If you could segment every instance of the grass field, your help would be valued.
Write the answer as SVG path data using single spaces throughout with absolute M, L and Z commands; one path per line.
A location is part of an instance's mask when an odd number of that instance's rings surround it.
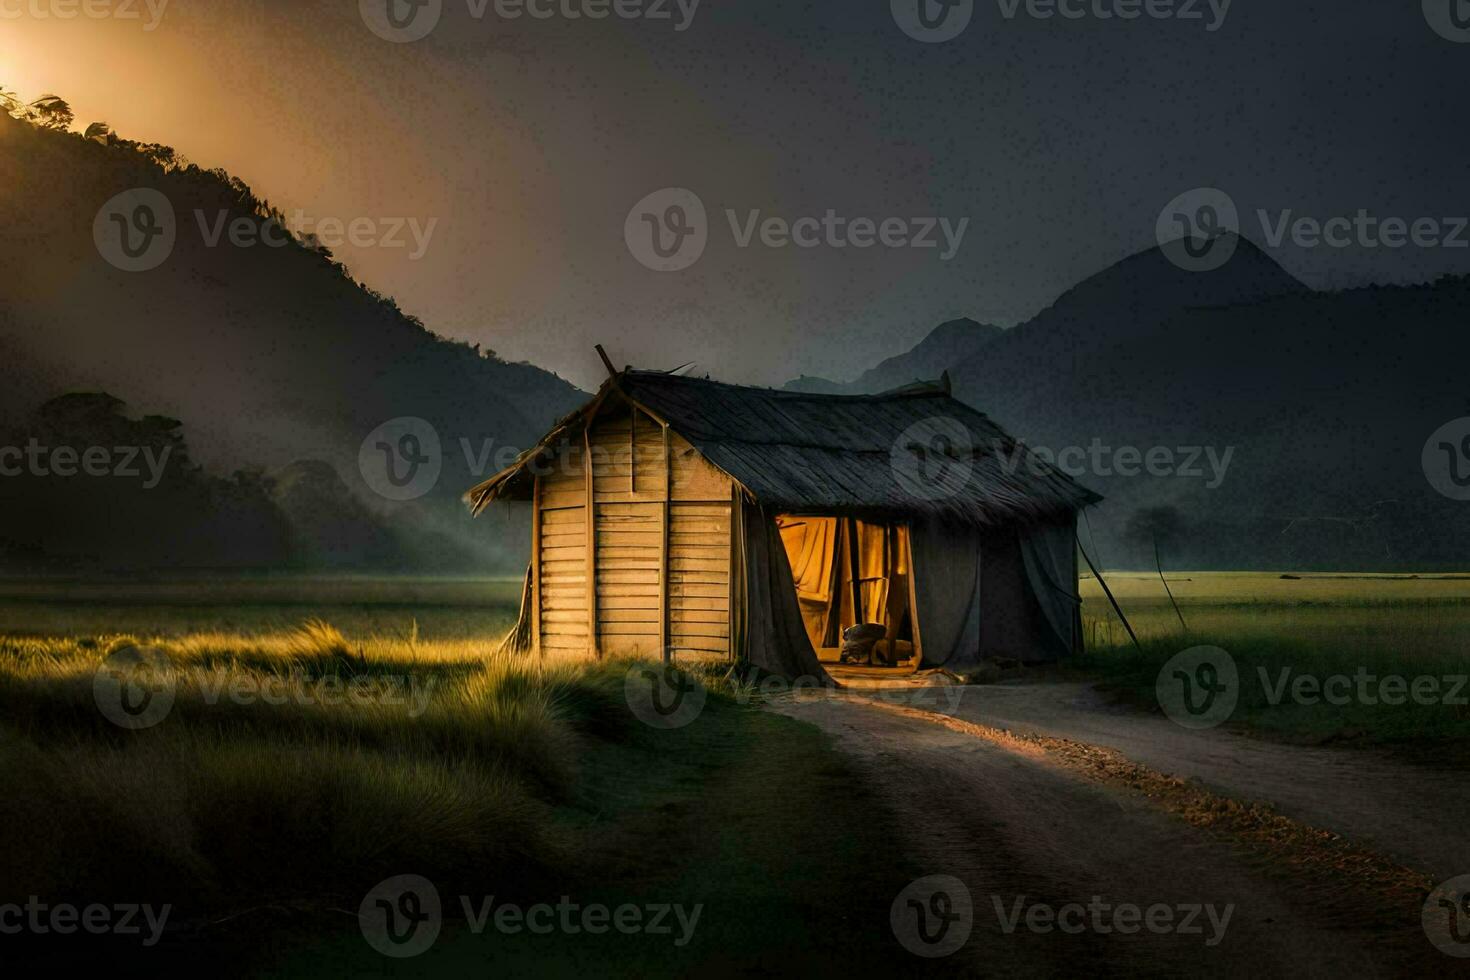
M 623 695 L 627 663 L 534 663 L 493 653 L 515 614 L 517 580 L 279 579 L 134 582 L 0 581 L 0 823 L 17 831 L 0 840 L 0 903 L 43 894 L 53 901 L 170 903 L 176 909 L 167 946 L 186 962 L 203 948 L 262 970 L 315 973 L 325 963 L 357 973 L 391 971 L 393 964 L 365 945 L 352 911 L 367 889 L 391 874 L 423 874 L 447 893 L 533 900 L 571 894 L 608 904 L 653 900 L 706 905 L 697 940 L 675 952 L 655 938 L 481 935 L 449 910 L 443 936 L 426 957 L 445 967 L 515 966 L 569 976 L 593 971 L 732 972 L 729 950 L 755 950 L 774 970 L 889 962 L 893 945 L 817 925 L 858 914 L 883 919 L 882 901 L 911 876 L 898 855 L 872 861 L 885 847 L 882 809 L 856 789 L 836 751 L 813 729 L 741 705 L 716 673 L 706 673 L 711 703 L 689 728 L 660 732 L 634 720 Z M 1217 645 L 1235 657 L 1245 684 L 1231 726 L 1288 738 L 1424 745 L 1470 736 L 1470 712 L 1460 704 L 1270 704 L 1255 672 L 1450 676 L 1470 673 L 1470 578 L 1168 573 L 1186 625 L 1181 625 L 1156 575 L 1117 574 L 1108 578 L 1142 641 L 1136 650 L 1093 580 L 1083 583 L 1088 653 L 1068 668 L 1100 679 L 1123 700 L 1151 712 L 1159 666 L 1186 646 Z M 143 731 L 121 727 L 98 710 L 97 668 L 114 651 L 159 649 L 180 672 L 167 718 Z
M 1166 577 L 1183 619 L 1182 623 L 1156 574 L 1122 573 L 1104 575 L 1142 643 L 1136 650 L 1095 580 L 1083 581 L 1084 628 L 1089 654 L 1075 666 L 1102 675 L 1119 695 L 1143 708 L 1156 710 L 1155 681 L 1166 660 L 1188 647 L 1209 645 L 1224 649 L 1236 660 L 1242 681 L 1240 703 L 1230 723 L 1236 727 L 1294 739 L 1402 743 L 1459 739 L 1470 734 L 1470 684 L 1455 693 L 1456 680 L 1470 674 L 1470 575 L 1403 576 L 1361 574 L 1219 573 L 1167 572 Z M 1368 681 L 1369 698 L 1360 697 L 1355 679 L 1346 703 L 1330 703 L 1324 698 L 1273 697 L 1284 676 L 1293 684 L 1303 674 L 1317 679 L 1362 673 L 1371 678 L 1437 678 L 1442 696 L 1434 703 L 1384 704 L 1378 680 Z
M 882 922 L 888 898 L 916 874 L 900 859 L 871 861 L 884 848 L 882 809 L 863 795 L 824 736 L 792 721 L 742 706 L 712 672 L 708 706 L 686 729 L 658 730 L 637 721 L 624 696 L 627 662 L 540 664 L 493 653 L 514 612 L 519 582 L 351 580 L 0 584 L 0 822 L 12 831 L 0 840 L 0 905 L 42 895 L 48 903 L 171 905 L 169 932 L 146 962 L 190 964 L 203 954 L 239 970 L 319 975 L 324 968 L 354 973 L 519 967 L 542 975 L 727 973 L 754 960 L 812 970 L 871 962 L 899 968 L 901 951 L 872 931 L 854 940 L 819 923 L 853 913 Z M 704 906 L 696 934 L 677 948 L 665 936 L 477 932 L 453 897 L 505 902 L 664 903 Z M 433 880 L 445 901 L 444 932 L 430 951 L 410 961 L 387 960 L 364 941 L 354 912 L 370 887 L 401 873 Z M 168 660 L 171 703 L 158 723 L 131 730 L 99 707 L 98 665 L 147 651 Z M 81 965 L 138 951 L 136 940 L 6 936 L 6 961 L 71 958 Z

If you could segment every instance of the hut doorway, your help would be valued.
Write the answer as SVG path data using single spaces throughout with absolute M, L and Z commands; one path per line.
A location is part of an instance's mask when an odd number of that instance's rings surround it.
M 918 662 L 917 631 L 914 626 L 912 563 L 908 528 L 902 523 L 872 523 L 852 518 L 817 515 L 779 515 L 776 520 L 790 566 L 807 634 L 821 661 L 836 664 L 841 656 L 843 630 L 858 624 L 875 624 L 883 628 L 882 637 L 873 645 L 872 665 L 912 671 Z

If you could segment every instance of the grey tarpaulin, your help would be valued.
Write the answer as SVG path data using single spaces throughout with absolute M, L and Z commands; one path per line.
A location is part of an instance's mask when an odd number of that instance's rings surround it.
M 733 617 L 736 627 L 736 645 L 751 665 L 790 680 L 812 678 L 827 686 L 833 683 L 821 664 L 807 634 L 788 557 L 773 514 L 743 498 L 737 491 L 733 507 L 737 570 Z
M 1077 592 L 1076 522 L 1073 518 L 1064 522 L 1034 525 L 1023 530 L 1020 535 L 1021 551 L 1027 579 L 1032 593 L 1040 607 L 1046 628 L 1043 634 L 1049 648 L 1047 659 L 1058 659 L 1081 650 L 1080 597 Z
M 974 668 L 981 660 L 980 629 L 982 554 L 979 529 L 930 521 L 917 521 L 909 525 L 919 637 L 922 654 L 920 669 L 943 667 L 958 672 Z

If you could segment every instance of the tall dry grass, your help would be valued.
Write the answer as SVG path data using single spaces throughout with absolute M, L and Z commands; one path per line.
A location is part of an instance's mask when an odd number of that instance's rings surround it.
M 291 632 L 242 634 L 216 632 L 170 637 L 0 637 L 0 828 L 0 903 L 43 894 L 52 902 L 170 902 L 184 921 L 256 903 L 348 901 L 390 873 L 414 872 L 448 883 L 470 878 L 509 889 L 554 877 L 569 864 L 571 844 L 558 829 L 551 810 L 577 795 L 579 761 L 588 739 L 620 739 L 634 724 L 622 700 L 622 664 L 543 663 L 495 655 L 493 643 L 425 641 L 414 635 L 350 638 L 325 622 L 312 621 Z M 168 663 L 173 706 L 158 724 L 138 731 L 119 727 L 99 708 L 93 681 L 111 654 L 139 648 L 158 649 Z

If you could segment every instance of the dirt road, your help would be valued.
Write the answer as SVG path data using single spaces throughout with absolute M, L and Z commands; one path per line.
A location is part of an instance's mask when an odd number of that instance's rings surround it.
M 1234 799 L 1270 802 L 1284 815 L 1344 836 L 1439 881 L 1470 872 L 1470 836 L 1465 827 L 1470 808 L 1470 779 L 1458 768 L 1436 767 L 1431 757 L 1416 765 L 1374 750 L 1288 745 L 1234 734 L 1223 729 L 1188 730 L 1167 720 L 1110 704 L 1107 698 L 1085 683 L 1018 683 L 946 689 L 928 689 L 905 701 L 974 722 L 1017 731 L 1057 737 L 1116 749 L 1132 760 L 1169 774 L 1189 778 Z
M 771 708 L 818 726 L 832 735 L 873 791 L 897 817 L 892 840 L 935 875 L 954 876 L 968 889 L 973 933 L 957 953 L 925 964 L 938 969 L 996 975 L 1040 975 L 1081 968 L 1106 975 L 1400 975 L 1456 964 L 1429 944 L 1419 927 L 1419 904 L 1399 896 L 1388 904 L 1330 869 L 1298 867 L 1172 815 L 1142 792 L 1078 775 L 1039 747 L 947 728 L 932 717 L 902 714 L 850 698 L 820 696 L 779 698 Z M 1000 699 L 973 698 L 968 689 L 957 713 L 996 722 L 1000 720 Z M 1041 707 L 1055 690 L 1012 699 L 1011 724 L 1018 724 L 1030 697 Z M 1152 926 L 1141 926 L 1118 913 L 1123 909 L 1159 910 Z M 897 916 L 894 933 L 911 928 Z

